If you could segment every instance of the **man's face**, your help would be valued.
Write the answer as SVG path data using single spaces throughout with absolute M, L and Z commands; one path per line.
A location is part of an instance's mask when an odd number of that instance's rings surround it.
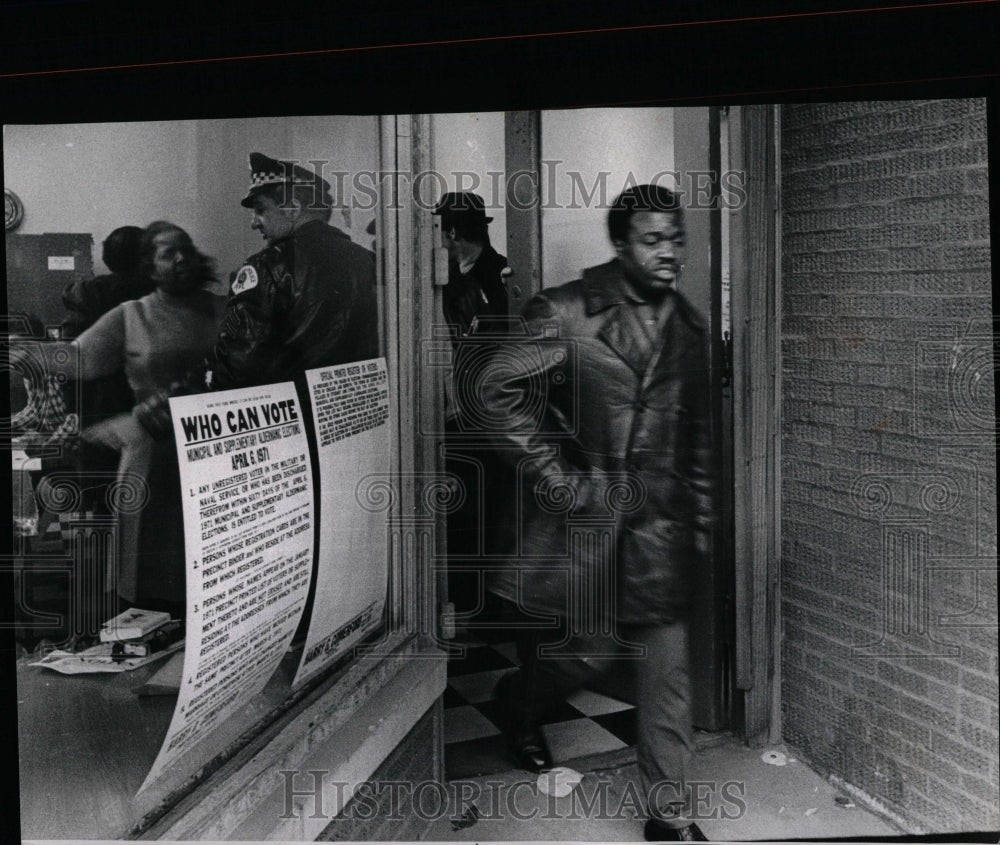
M 197 283 L 193 250 L 188 240 L 181 232 L 169 230 L 154 236 L 153 278 L 159 288 L 172 293 L 183 293 L 192 289 Z
M 253 198 L 251 228 L 260 232 L 262 236 L 269 244 L 288 235 L 294 227 L 294 220 L 290 209 L 282 209 L 272 197 L 263 195 L 259 195 Z
M 661 294 L 676 286 L 679 273 L 684 243 L 684 230 L 677 227 L 677 218 L 673 213 L 654 211 L 639 211 L 631 216 L 627 239 L 614 242 L 616 252 L 633 284 L 644 294 Z

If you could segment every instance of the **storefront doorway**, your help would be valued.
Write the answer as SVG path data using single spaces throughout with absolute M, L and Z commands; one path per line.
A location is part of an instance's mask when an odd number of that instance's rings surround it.
M 507 278 L 511 315 L 516 315 L 534 292 L 578 278 L 583 269 L 606 261 L 614 254 L 606 232 L 607 205 L 627 186 L 655 181 L 683 191 L 688 244 L 681 290 L 710 321 L 713 376 L 713 436 L 720 484 L 718 528 L 715 533 L 712 567 L 701 581 L 693 615 L 692 642 L 695 726 L 710 733 L 734 728 L 733 659 L 732 445 L 728 261 L 724 266 L 722 194 L 727 186 L 719 177 L 722 148 L 718 109 L 649 108 L 431 115 L 433 168 L 444 179 L 443 190 L 468 190 L 481 194 L 491 217 L 490 238 L 497 250 L 505 250 L 510 272 Z M 517 662 L 512 643 L 498 633 L 463 638 L 462 620 L 474 622 L 475 614 L 458 614 L 458 642 L 467 646 L 462 658 L 451 662 L 449 690 L 445 700 L 446 772 L 450 778 L 482 773 L 491 755 L 504 757 L 489 696 L 495 680 Z M 588 694 L 568 703 L 547 735 L 567 754 L 576 755 L 630 745 L 635 731 L 628 705 Z M 466 572 L 467 580 L 451 577 L 451 600 L 468 608 L 468 586 L 482 583 Z M 552 748 L 558 763 L 560 748 Z

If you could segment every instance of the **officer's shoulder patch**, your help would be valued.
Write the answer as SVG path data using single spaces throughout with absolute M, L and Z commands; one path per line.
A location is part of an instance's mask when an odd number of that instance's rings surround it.
M 236 295 L 256 287 L 259 281 L 258 274 L 253 266 L 248 264 L 241 267 L 237 272 L 234 280 L 232 284 L 232 294 Z

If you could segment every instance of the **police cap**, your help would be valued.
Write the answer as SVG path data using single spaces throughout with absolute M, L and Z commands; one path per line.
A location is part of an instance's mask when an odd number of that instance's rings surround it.
M 255 195 L 274 185 L 303 185 L 314 186 L 317 202 L 323 199 L 330 191 L 329 183 L 313 171 L 292 162 L 273 159 L 256 151 L 249 154 L 249 164 L 251 183 L 246 195 L 241 201 L 242 206 L 251 208 Z

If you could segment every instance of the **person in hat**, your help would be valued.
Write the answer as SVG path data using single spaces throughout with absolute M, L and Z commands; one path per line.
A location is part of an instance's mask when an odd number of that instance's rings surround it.
M 163 437 L 171 430 L 167 397 L 181 392 L 192 393 L 292 381 L 305 391 L 304 370 L 368 359 L 379 355 L 375 255 L 352 241 L 347 234 L 329 224 L 332 208 L 329 183 L 316 173 L 293 162 L 277 160 L 255 151 L 249 155 L 250 186 L 240 205 L 252 211 L 251 226 L 266 242 L 265 248 L 253 255 L 233 274 L 226 312 L 212 354 L 186 380 L 137 407 L 134 412 L 141 425 L 155 437 Z
M 507 291 L 502 274 L 508 261 L 491 246 L 487 225 L 494 219 L 486 215 L 484 201 L 479 195 L 469 192 L 447 192 L 439 202 L 432 213 L 441 217 L 443 245 L 449 253 L 449 280 L 443 291 L 443 309 L 446 322 L 451 326 L 456 338 L 468 335 L 476 318 L 483 324 L 491 316 L 507 317 L 508 305 Z M 479 327 L 486 329 L 496 327 L 492 325 Z
M 443 316 L 451 331 L 452 353 L 452 373 L 446 393 L 445 426 L 445 471 L 460 480 L 465 491 L 462 503 L 447 516 L 447 545 L 449 558 L 463 557 L 462 569 L 451 567 L 449 571 L 449 600 L 461 614 L 481 607 L 482 579 L 467 559 L 489 548 L 496 533 L 490 510 L 484 507 L 485 490 L 503 485 L 493 451 L 474 446 L 465 435 L 470 433 L 475 440 L 475 427 L 463 412 L 469 402 L 475 408 L 474 383 L 477 364 L 492 345 L 481 335 L 495 335 L 506 330 L 508 299 L 503 274 L 508 261 L 491 246 L 488 227 L 493 218 L 486 215 L 483 198 L 472 192 L 447 192 L 438 202 L 432 213 L 441 217 L 442 242 L 449 255 L 449 280 L 442 290 Z M 479 617 L 486 621 L 491 610 Z
M 233 274 L 225 315 L 212 353 L 187 378 L 133 409 L 137 422 L 152 438 L 163 439 L 172 429 L 167 397 L 178 394 L 231 389 L 293 381 L 301 396 L 309 395 L 304 370 L 375 358 L 379 353 L 375 255 L 329 224 L 333 205 L 328 182 L 311 170 L 255 152 L 249 155 L 251 183 L 240 204 L 252 211 L 251 226 L 266 242 L 265 248 L 253 255 Z M 311 611 L 310 594 L 295 637 L 304 637 Z M 311 427 L 311 417 L 304 416 L 305 425 Z

